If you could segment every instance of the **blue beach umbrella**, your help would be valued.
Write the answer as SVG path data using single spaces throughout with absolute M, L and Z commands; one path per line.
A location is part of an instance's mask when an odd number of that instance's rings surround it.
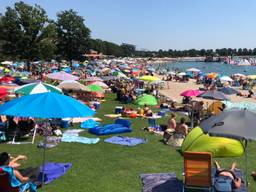
M 70 97 L 63 95 L 50 92 L 42 93 L 25 96 L 7 102 L 0 107 L 0 114 L 5 115 L 21 117 L 47 118 L 64 118 L 85 117 L 92 116 L 96 113 L 87 106 L 76 100 Z

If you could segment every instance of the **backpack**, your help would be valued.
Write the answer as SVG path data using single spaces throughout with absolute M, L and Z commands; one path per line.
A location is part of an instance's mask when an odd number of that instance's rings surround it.
M 217 178 L 216 176 L 214 183 L 214 187 L 217 192 L 232 192 L 233 181 L 232 178 L 225 176 L 218 176 Z

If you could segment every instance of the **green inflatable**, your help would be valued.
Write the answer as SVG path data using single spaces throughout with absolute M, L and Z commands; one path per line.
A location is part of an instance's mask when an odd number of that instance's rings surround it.
M 244 148 L 241 142 L 237 140 L 221 137 L 212 137 L 207 134 L 204 134 L 201 128 L 197 127 L 190 132 L 184 140 L 181 148 L 182 152 L 182 153 L 186 151 L 205 152 L 211 152 L 214 158 L 215 157 L 237 157 L 242 156 L 244 152 Z

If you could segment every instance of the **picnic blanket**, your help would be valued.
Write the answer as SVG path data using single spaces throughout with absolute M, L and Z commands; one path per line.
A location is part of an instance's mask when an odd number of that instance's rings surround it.
M 42 181 L 42 177 L 44 173 L 44 183 L 47 184 L 48 184 L 60 177 L 64 175 L 72 166 L 72 164 L 70 163 L 60 163 L 48 162 L 50 163 L 45 163 L 44 166 L 41 166 L 40 169 L 39 181 Z
M 76 142 L 86 144 L 96 144 L 101 139 L 97 138 L 90 138 L 79 136 L 79 133 L 84 131 L 85 130 L 77 129 L 73 129 L 65 131 L 61 139 L 62 142 Z
M 156 173 L 152 174 L 141 174 L 140 176 L 142 180 L 143 186 L 143 192 L 171 192 L 169 191 L 178 192 L 182 192 L 182 181 L 179 181 L 177 178 L 175 173 Z
M 135 146 L 137 145 L 146 143 L 146 140 L 142 138 L 125 137 L 123 137 L 125 136 L 113 136 L 113 137 L 105 139 L 104 142 L 115 144 L 130 146 Z
M 62 142 L 76 142 L 86 144 L 94 144 L 98 143 L 100 139 L 98 138 L 90 138 L 84 137 L 73 135 L 63 134 L 62 138 Z

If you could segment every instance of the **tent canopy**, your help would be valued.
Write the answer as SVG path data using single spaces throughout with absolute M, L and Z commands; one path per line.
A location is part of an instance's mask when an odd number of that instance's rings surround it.
M 197 127 L 196 127 L 187 135 L 183 143 L 181 148 L 182 152 L 188 151 L 203 152 L 208 152 L 212 153 L 213 157 L 239 157 L 243 155 L 244 153 L 244 148 L 241 142 L 237 140 L 221 137 L 212 137 L 207 134 L 204 134 L 201 128 Z

